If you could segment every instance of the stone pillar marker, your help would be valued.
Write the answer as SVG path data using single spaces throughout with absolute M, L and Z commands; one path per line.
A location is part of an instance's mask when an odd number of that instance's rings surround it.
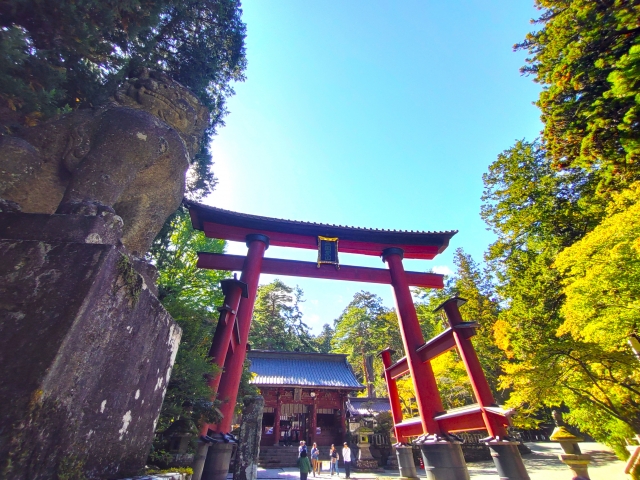
M 242 422 L 241 424 L 236 455 L 235 467 L 233 475 L 234 480 L 256 480 L 262 432 L 262 418 L 264 406 L 264 397 L 259 396 L 244 396 L 243 401 Z

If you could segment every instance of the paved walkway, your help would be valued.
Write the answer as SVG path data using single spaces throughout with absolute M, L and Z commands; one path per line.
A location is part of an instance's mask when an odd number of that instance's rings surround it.
M 558 454 L 562 449 L 555 443 L 540 442 L 527 444 L 533 453 L 523 456 L 527 470 L 532 480 L 571 480 L 572 474 L 568 467 L 559 461 Z M 628 478 L 624 473 L 624 462 L 618 460 L 609 448 L 601 444 L 585 442 L 580 444 L 583 453 L 587 453 L 593 455 L 593 460 L 589 469 L 591 480 L 621 480 Z M 498 475 L 493 462 L 476 462 L 468 464 L 471 480 L 498 480 Z M 268 479 L 291 480 L 300 478 L 297 468 L 284 468 L 282 469 L 258 469 L 258 479 Z M 351 478 L 360 480 L 369 479 L 395 479 L 400 478 L 397 471 L 388 470 L 383 473 L 365 473 L 353 472 Z M 332 480 L 328 474 L 322 474 L 318 480 Z M 418 472 L 420 476 L 424 478 L 425 472 L 423 470 Z M 344 480 L 344 472 L 340 472 L 340 478 Z M 308 480 L 313 480 L 314 476 L 310 476 Z

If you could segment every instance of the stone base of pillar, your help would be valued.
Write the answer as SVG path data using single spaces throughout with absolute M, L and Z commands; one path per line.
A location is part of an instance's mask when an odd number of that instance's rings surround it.
M 530 478 L 526 470 L 518 448 L 518 442 L 487 442 L 495 465 L 498 471 L 499 476 L 501 480 L 529 480 Z
M 569 467 L 574 473 L 574 477 L 580 477 L 585 479 L 589 479 L 588 466 L 592 459 L 591 455 L 585 454 L 560 454 L 559 459 Z
M 355 465 L 358 470 L 375 471 L 379 471 L 381 470 L 378 464 L 378 461 L 374 459 L 357 459 Z
M 207 457 L 203 469 L 201 479 L 204 480 L 226 480 L 228 474 L 233 451 L 237 444 L 229 442 L 231 443 L 214 443 L 208 448 Z
M 418 477 L 413 456 L 413 450 L 411 446 L 396 446 L 396 454 L 401 478 L 412 479 L 417 479 Z
M 470 478 L 461 448 L 461 444 L 457 442 L 441 441 L 427 442 L 420 444 L 422 454 L 425 466 L 426 475 L 428 480 L 470 480 Z
M 201 441 L 199 441 L 195 457 L 194 456 L 193 471 L 192 480 L 201 480 L 203 471 L 209 448 L 209 444 Z

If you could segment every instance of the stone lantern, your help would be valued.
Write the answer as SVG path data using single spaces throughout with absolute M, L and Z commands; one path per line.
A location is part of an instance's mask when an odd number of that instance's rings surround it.
M 559 443 L 564 453 L 559 455 L 559 459 L 569 467 L 574 473 L 574 478 L 589 480 L 588 466 L 592 458 L 589 454 L 582 454 L 578 443 L 584 440 L 570 432 L 563 421 L 561 412 L 554 410 L 552 413 L 556 426 L 549 440 Z
M 371 455 L 370 448 L 369 435 L 375 433 L 371 429 L 363 425 L 358 428 L 354 433 L 357 435 L 357 445 L 359 449 L 358 459 L 356 463 L 358 469 L 378 469 L 378 461 Z

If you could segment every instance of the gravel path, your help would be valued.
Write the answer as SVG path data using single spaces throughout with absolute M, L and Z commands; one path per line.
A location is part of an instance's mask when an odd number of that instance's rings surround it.
M 560 462 L 558 455 L 561 451 L 558 444 L 546 442 L 526 443 L 533 453 L 523 456 L 527 470 L 532 480 L 571 480 L 572 474 L 568 467 Z M 618 460 L 609 448 L 601 444 L 585 442 L 580 444 L 583 453 L 591 454 L 594 458 L 589 469 L 591 480 L 622 480 L 629 477 L 624 474 L 624 462 Z M 497 472 L 492 461 L 468 463 L 468 468 L 472 480 L 498 480 Z M 300 478 L 296 468 L 285 468 L 283 469 L 258 469 L 258 479 L 272 479 L 291 480 Z M 351 478 L 359 480 L 372 479 L 399 479 L 398 471 L 387 471 L 383 473 L 352 473 Z M 331 476 L 322 474 L 317 480 L 331 480 Z M 424 479 L 424 470 L 417 472 Z M 340 472 L 340 479 L 344 480 L 344 472 Z M 314 476 L 310 476 L 308 480 L 313 480 Z M 333 479 L 337 480 L 334 475 Z

